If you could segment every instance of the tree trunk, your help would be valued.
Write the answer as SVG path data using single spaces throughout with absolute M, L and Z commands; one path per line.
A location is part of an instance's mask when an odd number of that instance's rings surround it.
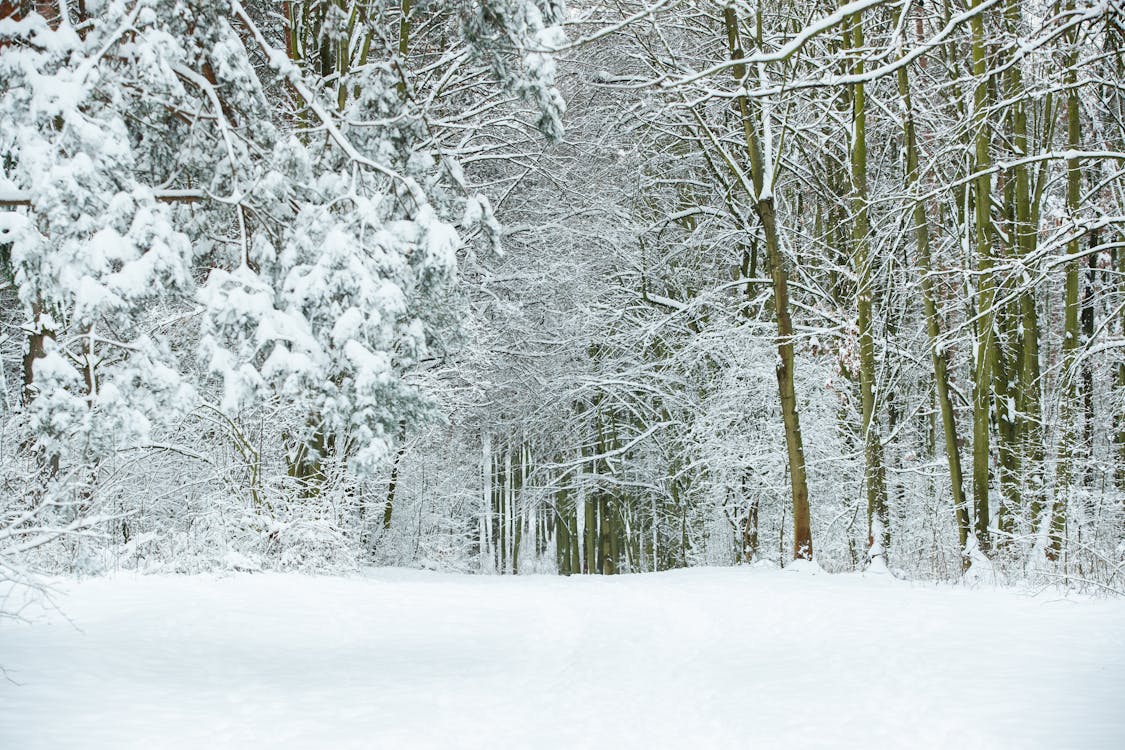
M 989 100 L 984 22 L 981 13 L 971 19 L 972 47 L 972 71 L 976 81 L 974 93 L 973 126 L 976 131 L 973 168 L 980 175 L 974 179 L 976 270 L 979 277 L 976 297 L 977 313 L 973 378 L 973 490 L 977 540 L 983 550 L 989 549 L 990 422 L 991 402 L 996 351 L 995 338 L 995 324 L 991 210 L 991 175 L 986 173 L 990 166 L 990 128 L 988 122 Z M 975 0 L 973 7 L 978 7 L 983 0 Z
M 1049 542 L 1045 551 L 1049 560 L 1059 560 L 1065 533 L 1067 507 L 1073 488 L 1079 454 L 1077 422 L 1078 418 L 1079 377 L 1076 371 L 1079 348 L 1080 266 L 1077 257 L 1079 246 L 1076 221 L 1081 201 L 1081 167 L 1079 158 L 1069 158 L 1067 162 L 1067 205 L 1069 217 L 1075 223 L 1071 228 L 1072 238 L 1067 245 L 1067 255 L 1073 258 L 1066 263 L 1062 355 L 1062 374 L 1064 391 L 1060 411 L 1060 426 L 1062 430 L 1055 496 L 1050 515 Z M 1077 50 L 1069 55 L 1066 74 L 1067 92 L 1067 118 L 1068 148 L 1075 152 L 1080 146 L 1080 121 L 1076 70 Z M 1073 2 L 1068 2 L 1067 9 L 1073 12 Z M 1071 39 L 1072 46 L 1077 39 Z
M 1115 473 L 1117 488 L 1125 492 L 1125 411 L 1117 415 L 1116 422 L 1118 426 L 1115 438 L 1117 453 L 1117 468 Z M 1119 293 L 1125 299 L 1125 246 L 1119 245 L 1115 250 Z M 1116 375 L 1116 384 L 1119 392 L 1125 392 L 1125 357 L 1118 363 Z M 1119 334 L 1125 338 L 1125 306 L 1122 306 L 1119 318 Z M 1121 243 L 1125 244 L 1125 232 L 1119 235 Z
M 387 496 L 382 523 L 384 531 L 389 530 L 391 526 L 394 503 L 398 481 L 400 464 L 406 450 L 406 443 L 405 438 L 406 430 L 405 423 L 400 423 L 399 446 L 394 455 L 388 486 Z
M 1034 288 L 1025 287 L 1018 290 L 1018 324 L 1019 358 L 1017 371 L 1016 416 L 1018 471 L 1022 478 L 1021 506 L 1011 508 L 1012 513 L 1022 513 L 1022 501 L 1028 500 L 1033 524 L 1040 511 L 1045 484 L 1043 472 L 1044 454 L 1041 418 L 1039 328 Z M 1014 226 L 1014 255 L 1022 261 L 1032 256 L 1037 246 L 1036 211 L 1033 206 L 1034 194 L 1032 190 L 1028 165 L 1018 163 L 1011 171 L 1013 185 L 1010 193 L 1013 204 L 1010 211 Z M 1019 60 L 1010 60 L 1008 71 L 1008 97 L 1013 103 L 1010 110 L 1013 155 L 1017 160 L 1028 155 L 1029 143 L 1026 105 L 1027 99 Z M 1007 0 L 1005 12 L 1008 31 L 1013 36 L 1018 35 L 1022 20 L 1019 0 Z M 1017 278 L 1016 283 L 1025 284 L 1027 280 Z
M 861 425 L 865 462 L 864 480 L 867 500 L 868 558 L 885 557 L 889 539 L 889 521 L 887 503 L 886 474 L 877 411 L 875 384 L 876 380 L 874 342 L 874 275 L 869 240 L 870 230 L 867 197 L 866 97 L 864 84 L 859 83 L 852 86 L 852 137 L 850 146 L 852 210 L 854 217 L 852 240 L 853 246 L 853 265 L 857 280 L 858 336 L 860 367 Z M 846 37 L 852 49 L 863 51 L 864 41 L 861 17 L 857 14 L 849 17 Z M 852 66 L 852 75 L 862 76 L 864 71 L 862 59 L 856 59 Z
M 751 164 L 751 173 L 756 195 L 754 206 L 762 225 L 771 277 L 778 332 L 777 341 L 778 357 L 776 372 L 785 433 L 793 512 L 794 540 L 794 559 L 813 559 L 813 549 L 804 453 L 794 386 L 794 358 L 793 329 L 789 309 L 787 268 L 781 253 L 773 198 L 772 151 L 772 132 L 768 113 L 760 113 L 758 126 L 752 122 L 747 97 L 741 94 L 737 99 L 744 130 L 745 143 Z M 733 7 L 726 7 L 723 12 L 731 59 L 744 57 L 739 42 L 738 20 Z M 740 83 L 746 74 L 741 65 L 731 68 L 734 75 Z M 759 126 L 767 146 L 767 153 L 763 153 L 758 136 Z
M 556 546 L 556 563 L 559 574 L 566 576 L 574 572 L 571 566 L 571 553 L 570 548 L 572 543 L 570 529 L 570 510 L 568 502 L 568 496 L 566 490 L 560 490 L 556 496 L 555 507 L 555 519 L 554 526 Z
M 523 528 L 525 524 L 525 510 L 522 506 L 523 485 L 525 465 L 525 446 L 521 445 L 515 449 L 512 470 L 512 477 L 509 508 L 511 516 L 511 574 L 518 574 L 521 543 L 523 539 Z
M 23 402 L 28 405 L 34 398 L 36 393 L 34 369 L 35 361 L 46 355 L 46 338 L 54 338 L 55 332 L 43 326 L 43 312 L 41 304 L 34 304 L 33 309 L 33 318 L 27 334 L 26 348 L 22 357 L 23 380 Z
M 965 555 L 971 530 L 968 505 L 966 501 L 955 415 L 949 389 L 948 362 L 944 347 L 940 344 L 941 328 L 935 298 L 928 218 L 923 200 L 919 198 L 913 201 L 913 218 L 923 310 L 926 323 L 936 394 L 941 416 L 945 450 L 950 478 L 953 505 L 963 566 L 967 565 L 968 559 Z M 920 177 L 917 139 L 907 67 L 898 70 L 898 86 L 904 112 L 905 177 L 908 191 L 918 190 Z
M 480 522 L 480 550 L 482 571 L 492 571 L 495 566 L 495 557 L 493 527 L 493 464 L 491 442 L 491 433 L 483 430 L 482 435 L 481 467 L 482 497 L 483 505 Z
M 1091 455 L 1094 443 L 1095 410 L 1094 397 L 1093 361 L 1088 357 L 1082 362 L 1082 388 L 1084 413 L 1082 446 L 1086 465 L 1083 475 L 1083 484 L 1088 488 L 1093 488 L 1094 484 L 1095 465 Z M 1087 258 L 1087 268 L 1085 276 L 1085 286 L 1082 297 L 1081 323 L 1082 331 L 1082 346 L 1088 347 L 1095 334 L 1095 290 L 1097 271 L 1097 252 L 1090 252 Z M 1089 244 L 1092 249 L 1099 245 L 1099 233 L 1095 230 L 1090 233 Z

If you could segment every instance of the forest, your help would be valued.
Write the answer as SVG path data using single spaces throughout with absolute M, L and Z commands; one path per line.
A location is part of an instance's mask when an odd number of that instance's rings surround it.
M 2 0 L 0 25 L 0 580 L 114 572 L 292 571 L 338 573 L 385 565 L 474 573 L 612 574 L 806 560 L 835 573 L 879 569 L 910 580 L 1019 582 L 1123 593 L 1125 584 L 1125 12 L 1119 0 L 699 0 L 295 0 Z
M 1125 746 L 1125 40 L 1124 0 L 0 0 L 0 748 L 16 750 L 573 750 L 577 749 L 1118 750 Z

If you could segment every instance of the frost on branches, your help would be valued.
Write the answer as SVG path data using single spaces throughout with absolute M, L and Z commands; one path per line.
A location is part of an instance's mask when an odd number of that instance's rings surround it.
M 153 84 L 151 62 L 167 56 L 169 39 L 152 28 L 152 16 L 114 6 L 105 10 L 105 21 L 80 34 L 68 24 L 54 30 L 37 14 L 22 21 L 5 20 L 0 28 L 0 78 L 6 82 L 0 97 L 0 152 L 5 156 L 1 190 L 28 196 L 30 211 L 0 213 L 0 231 L 9 244 L 7 259 L 26 327 L 37 349 L 24 374 L 32 433 L 40 451 L 53 457 L 75 451 L 87 458 L 103 456 L 117 444 L 145 441 L 152 418 L 184 395 L 181 379 L 169 362 L 168 349 L 152 323 L 161 305 L 191 291 L 192 243 L 177 226 L 171 207 L 157 203 L 151 188 L 138 179 L 145 162 L 135 151 L 128 118 L 141 116 L 137 85 L 146 77 Z M 132 41 L 121 33 L 125 24 L 138 27 Z M 141 36 L 151 30 L 152 40 L 142 45 Z
M 5 433 L 13 432 L 28 463 L 27 487 L 68 476 L 84 500 L 51 522 L 61 524 L 90 511 L 106 466 L 130 451 L 165 449 L 204 460 L 183 431 L 202 407 L 218 413 L 233 427 L 246 412 L 279 415 L 288 447 L 287 472 L 313 492 L 327 457 L 361 480 L 381 468 L 402 425 L 425 416 L 429 401 L 407 375 L 456 333 L 457 255 L 463 231 L 497 241 L 500 232 L 487 198 L 474 193 L 432 120 L 435 95 L 467 58 L 485 59 L 504 90 L 539 107 L 542 131 L 558 138 L 563 104 L 554 86 L 550 51 L 563 41 L 552 15 L 523 0 L 497 4 L 490 13 L 469 5 L 432 3 L 420 9 L 468 40 L 443 57 L 449 74 L 431 83 L 409 76 L 405 40 L 395 49 L 381 36 L 387 24 L 374 5 L 353 7 L 350 18 L 333 2 L 292 3 L 287 24 L 270 7 L 215 0 L 88 0 L 82 8 L 38 2 L 29 14 L 3 5 L 0 33 L 0 256 L 13 297 L 4 297 L 4 319 L 24 330 L 21 369 L 8 385 Z M 13 537 L 32 525 L 25 499 L 4 496 L 1 520 Z M 138 512 L 128 504 L 114 508 L 121 519 Z

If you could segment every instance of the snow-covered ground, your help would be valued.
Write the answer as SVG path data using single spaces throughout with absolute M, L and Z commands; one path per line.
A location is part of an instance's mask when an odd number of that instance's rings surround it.
M 621 577 L 474 577 L 380 569 L 357 579 L 268 574 L 221 577 L 119 577 L 66 584 L 59 602 L 67 616 L 26 610 L 33 623 L 0 622 L 0 663 L 18 684 L 0 681 L 0 748 L 26 750 L 37 748 L 371 748 L 384 749 L 709 748 L 1125 748 L 1125 602 L 904 583 L 890 579 L 742 568 L 694 570 Z

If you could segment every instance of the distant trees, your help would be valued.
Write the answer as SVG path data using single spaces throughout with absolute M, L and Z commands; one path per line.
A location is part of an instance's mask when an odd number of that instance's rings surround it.
M 570 519 L 579 484 L 586 498 L 607 491 L 634 534 L 647 523 L 673 548 L 667 564 L 742 559 L 764 551 L 762 538 L 791 528 L 797 541 L 780 556 L 800 555 L 802 484 L 808 488 L 812 536 L 822 564 L 847 568 L 881 555 L 894 567 L 956 576 L 971 562 L 1021 575 L 1027 568 L 1053 575 L 1115 574 L 1122 508 L 1115 470 L 1096 483 L 1099 467 L 1119 462 L 1120 386 L 1098 388 L 1118 378 L 1120 284 L 1113 284 L 1122 229 L 1121 149 L 1101 134 L 1119 131 L 1120 84 L 1104 65 L 1120 65 L 1120 13 L 1106 7 L 977 3 L 958 8 L 872 0 L 845 4 L 671 3 L 584 9 L 572 37 L 597 39 L 573 51 L 572 146 L 552 152 L 560 182 L 591 185 L 596 197 L 584 214 L 581 190 L 546 196 L 535 209 L 603 228 L 596 243 L 611 242 L 619 270 L 607 278 L 594 260 L 565 266 L 611 303 L 588 302 L 580 314 L 599 345 L 556 339 L 544 376 L 559 381 L 557 367 L 584 385 L 547 389 L 553 402 L 573 409 L 507 414 L 515 430 L 550 436 L 551 451 L 532 463 L 562 467 L 563 476 L 531 475 L 559 488 L 552 507 Z M 715 399 L 739 397 L 725 386 L 739 371 L 761 373 L 759 363 L 725 356 L 736 341 L 765 342 L 778 325 L 780 397 L 764 415 L 745 403 L 747 419 L 778 420 L 776 433 L 760 421 L 713 436 L 689 426 L 713 419 Z M 520 300 L 519 268 L 545 268 L 535 248 L 520 248 L 536 260 L 506 259 L 511 299 Z M 637 438 L 608 445 L 598 435 L 606 411 L 626 413 L 609 421 Z M 780 460 L 784 473 L 760 474 L 762 450 Z M 560 571 L 579 572 L 567 558 L 567 541 L 554 552 Z M 522 362 L 518 345 L 499 354 L 507 364 Z M 578 536 L 573 519 L 558 522 L 567 540 Z M 600 148 L 613 166 L 583 163 Z M 623 551 L 611 569 L 638 569 Z M 865 533 L 857 536 L 857 512 L 867 517 Z M 759 211 L 764 185 L 773 210 Z M 780 513 L 783 488 L 794 513 Z M 605 190 L 606 173 L 622 180 Z

